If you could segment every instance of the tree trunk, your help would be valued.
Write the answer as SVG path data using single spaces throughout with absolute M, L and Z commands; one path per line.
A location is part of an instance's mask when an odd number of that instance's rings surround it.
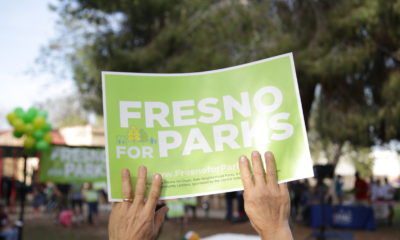
M 332 162 L 335 168 L 342 154 L 343 145 L 344 145 L 343 143 L 339 143 L 337 147 L 337 150 L 336 150 L 332 160 L 333 160 Z
M 306 129 L 308 129 L 309 123 L 308 123 L 310 115 L 311 109 L 315 96 L 315 89 L 317 85 L 317 83 L 316 82 L 310 83 L 308 81 L 308 84 L 301 81 L 299 81 L 300 94 L 302 105 L 304 119 L 306 127 Z

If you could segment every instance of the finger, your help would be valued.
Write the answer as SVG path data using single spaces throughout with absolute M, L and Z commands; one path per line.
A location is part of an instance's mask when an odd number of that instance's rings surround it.
M 154 212 L 160 194 L 161 188 L 162 178 L 160 174 L 155 174 L 153 178 L 152 184 L 151 187 L 146 204 L 145 203 L 145 208 L 147 212 Z
M 266 168 L 266 172 L 267 178 L 266 176 L 267 183 L 268 185 L 272 185 L 277 186 L 277 173 L 275 159 L 272 153 L 272 152 L 267 151 L 265 154 Z
M 123 169 L 121 174 L 122 176 L 122 198 L 125 199 L 132 199 L 132 189 L 130 173 L 128 169 Z M 124 203 L 128 203 L 130 202 L 126 202 Z
M 135 191 L 134 201 L 134 205 L 137 206 L 141 206 L 144 202 L 145 195 L 146 191 L 146 185 L 147 171 L 146 167 L 142 166 L 140 166 L 138 170 L 138 174 Z
M 251 156 L 253 169 L 254 176 L 255 182 L 256 185 L 261 184 L 265 184 L 265 173 L 262 162 L 261 156 L 259 152 L 255 151 L 253 151 Z
M 155 213 L 155 230 L 157 234 L 160 230 L 160 229 L 162 226 L 165 219 L 165 216 L 169 209 L 167 206 L 165 206 L 161 208 Z
M 250 188 L 253 187 L 254 183 L 253 182 L 249 164 L 249 162 L 246 156 L 241 156 L 239 160 L 239 165 L 242 182 L 245 190 Z

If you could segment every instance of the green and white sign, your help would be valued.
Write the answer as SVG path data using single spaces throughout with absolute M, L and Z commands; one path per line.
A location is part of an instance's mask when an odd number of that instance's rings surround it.
M 163 176 L 162 199 L 168 199 L 226 192 L 243 189 L 238 168 L 238 159 L 241 154 L 249 155 L 254 149 L 263 152 L 267 150 L 274 152 L 277 161 L 278 177 L 280 182 L 284 182 L 313 176 L 312 165 L 304 123 L 292 53 L 224 69 L 196 73 L 174 74 L 157 74 L 102 72 L 103 96 L 106 136 L 106 158 L 110 201 L 121 201 L 121 169 L 126 168 L 130 169 L 134 186 L 139 165 L 148 167 L 149 180 L 154 173 L 159 173 Z
M 69 147 L 53 146 L 51 150 L 43 153 L 40 160 L 40 181 L 44 182 L 47 181 L 51 181 L 59 183 L 94 182 L 106 181 L 106 169 L 104 148 Z
M 185 214 L 185 208 L 183 200 L 177 199 L 173 200 L 168 200 L 166 203 L 169 209 L 167 213 L 167 216 L 170 218 L 176 218 L 183 217 Z

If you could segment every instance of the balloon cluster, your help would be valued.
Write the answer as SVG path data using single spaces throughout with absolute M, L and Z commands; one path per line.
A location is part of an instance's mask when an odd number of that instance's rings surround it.
M 30 108 L 25 112 L 22 108 L 18 107 L 12 112 L 7 115 L 8 122 L 14 127 L 13 135 L 18 138 L 25 136 L 24 143 L 24 147 L 28 152 L 41 151 L 39 152 L 45 151 L 48 149 L 51 143 L 52 139 L 51 131 L 52 127 L 50 123 L 46 122 L 47 112 L 38 109 L 33 107 Z

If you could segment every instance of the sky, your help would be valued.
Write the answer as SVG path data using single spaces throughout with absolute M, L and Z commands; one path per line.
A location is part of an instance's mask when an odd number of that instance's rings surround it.
M 70 94 L 74 92 L 75 88 L 72 79 L 60 79 L 49 72 L 37 72 L 38 67 L 35 62 L 40 53 L 40 48 L 48 43 L 50 39 L 54 38 L 57 34 L 55 24 L 57 19 L 57 15 L 48 9 L 48 4 L 56 1 L 42 0 L 17 0 L 17 1 L 5 1 L 0 8 L 0 28 L 1 32 L 0 37 L 0 129 L 9 129 L 10 127 L 6 122 L 4 116 L 15 108 L 20 107 L 27 109 L 36 102 L 42 102 L 47 99 L 56 97 L 65 94 Z M 32 74 L 32 69 L 37 70 Z

